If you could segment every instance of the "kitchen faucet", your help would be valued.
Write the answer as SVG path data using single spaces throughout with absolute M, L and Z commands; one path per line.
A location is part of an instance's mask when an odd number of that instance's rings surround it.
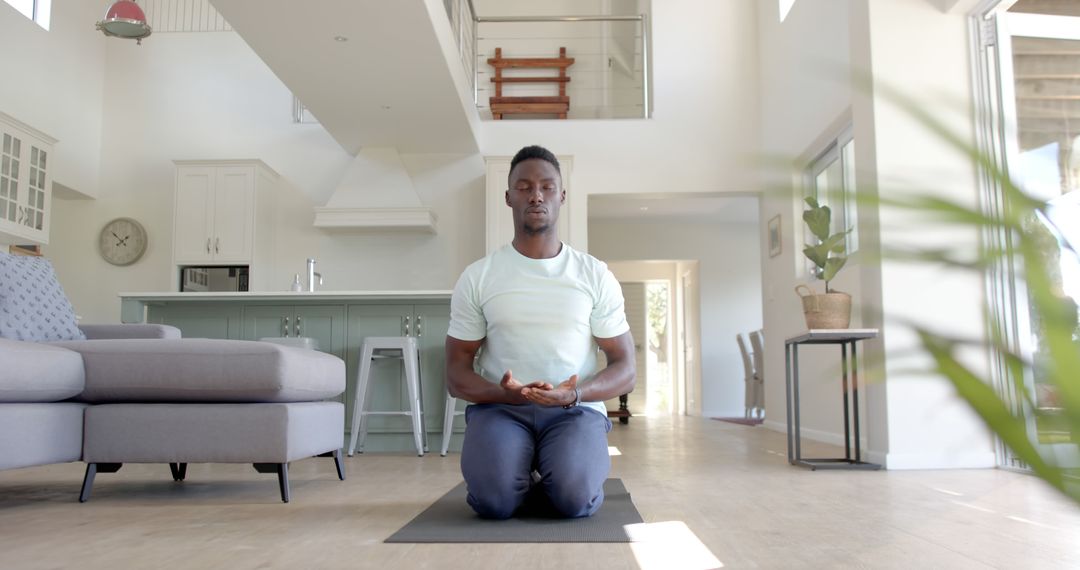
M 308 292 L 315 292 L 315 279 L 318 278 L 318 285 L 322 286 L 323 282 L 322 274 L 314 271 L 316 261 L 314 258 L 307 258 L 307 278 Z

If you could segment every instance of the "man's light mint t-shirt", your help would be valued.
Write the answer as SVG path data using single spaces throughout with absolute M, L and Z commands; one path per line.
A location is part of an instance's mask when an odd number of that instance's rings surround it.
M 492 382 L 499 382 L 507 369 L 522 383 L 544 381 L 557 385 L 577 373 L 580 385 L 597 373 L 597 345 L 594 338 L 612 338 L 628 332 L 621 286 L 604 263 L 563 243 L 559 254 L 550 259 L 532 259 L 521 254 L 509 244 L 468 266 L 457 282 L 451 301 L 451 318 L 448 333 L 453 338 L 469 341 L 486 339 L 479 358 L 480 375 Z M 583 402 L 582 404 L 606 415 L 604 402 Z

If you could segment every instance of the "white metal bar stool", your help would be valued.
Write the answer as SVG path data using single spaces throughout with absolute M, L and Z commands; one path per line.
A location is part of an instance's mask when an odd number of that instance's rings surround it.
M 465 411 L 458 411 L 456 405 L 458 400 L 451 395 L 447 389 L 444 414 L 443 427 L 443 438 L 440 456 L 446 457 L 450 441 L 452 434 L 454 418 L 460 415 L 465 415 Z M 479 365 L 479 359 L 484 347 L 480 347 L 474 356 L 473 365 L 473 370 L 480 375 L 481 369 Z
M 371 415 L 402 415 L 411 416 L 414 440 L 419 457 L 423 456 L 427 449 L 419 368 L 418 348 L 414 337 L 366 337 L 360 352 L 354 403 L 351 424 L 351 434 L 348 455 L 353 456 L 358 446 L 363 453 L 363 443 L 367 433 L 367 418 Z M 373 360 L 402 359 L 409 400 L 409 410 L 369 411 L 364 408 L 368 396 Z
M 440 455 L 443 456 L 447 455 L 453 428 L 454 418 L 460 415 L 464 415 L 465 411 L 458 411 L 456 408 L 457 399 L 453 397 L 447 391 L 446 398 L 443 426 L 443 437 Z

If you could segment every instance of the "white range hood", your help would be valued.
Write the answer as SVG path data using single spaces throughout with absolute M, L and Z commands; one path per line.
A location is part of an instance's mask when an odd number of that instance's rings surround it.
M 315 227 L 331 230 L 395 230 L 435 232 L 437 217 L 431 209 L 423 206 L 395 148 L 364 148 L 355 156 L 325 207 L 315 207 Z

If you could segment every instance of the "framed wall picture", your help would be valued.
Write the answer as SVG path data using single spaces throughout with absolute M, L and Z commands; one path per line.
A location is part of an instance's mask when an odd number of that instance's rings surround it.
M 780 254 L 782 250 L 781 242 L 781 218 L 780 214 L 778 214 L 768 221 L 768 240 L 769 256 L 774 257 Z

